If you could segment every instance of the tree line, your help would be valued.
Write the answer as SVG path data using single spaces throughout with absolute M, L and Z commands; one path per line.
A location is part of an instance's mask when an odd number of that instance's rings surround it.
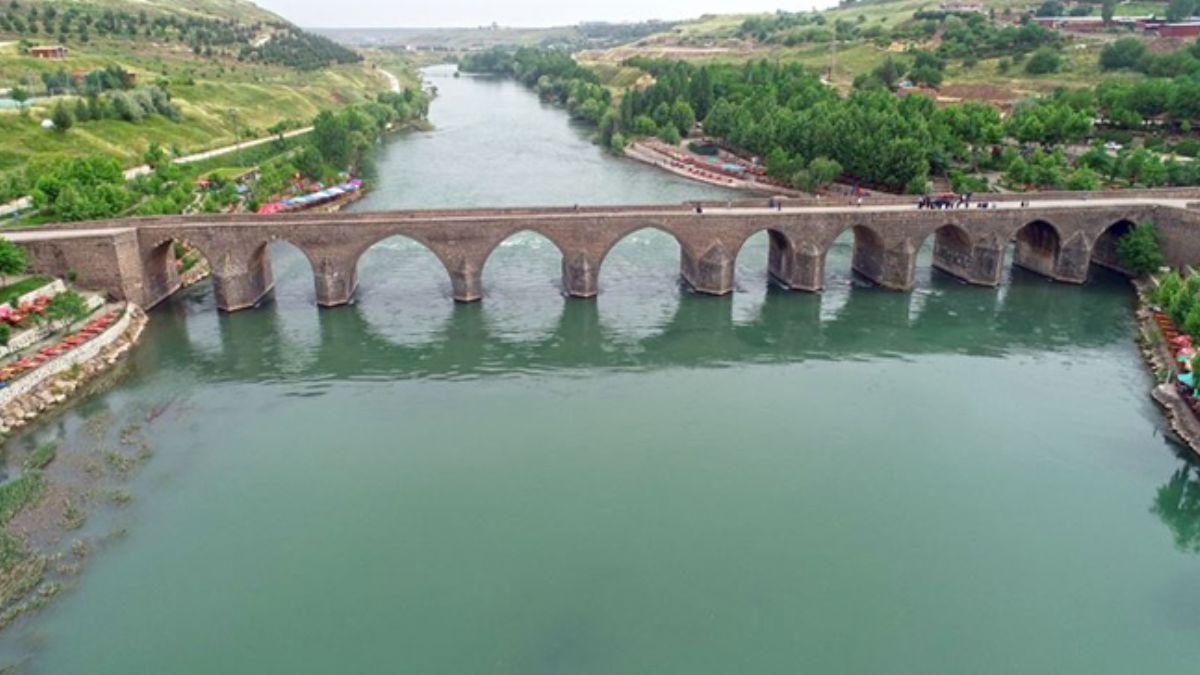
M 425 117 L 429 101 L 419 89 L 407 89 L 399 93 L 382 93 L 373 101 L 319 114 L 313 121 L 313 133 L 287 140 L 282 137 L 283 126 L 275 129 L 280 135 L 278 141 L 255 148 L 249 158 L 240 154 L 233 160 L 258 162 L 260 176 L 244 196 L 231 185 L 214 185 L 199 195 L 193 183 L 205 165 L 183 167 L 172 162 L 167 152 L 153 144 L 142 157 L 152 172 L 126 182 L 120 162 L 114 156 L 96 155 L 81 157 L 41 156 L 29 161 L 22 174 L 5 177 L 3 187 L 5 193 L 30 195 L 43 221 L 93 220 L 132 215 L 158 215 L 180 213 L 185 210 L 218 211 L 243 200 L 250 211 L 289 186 L 297 177 L 328 183 L 337 182 L 344 174 L 359 175 L 369 171 L 369 152 L 389 127 Z
M 634 138 L 655 136 L 675 145 L 699 123 L 706 135 L 762 158 L 772 177 L 807 191 L 838 178 L 895 192 L 925 193 L 932 176 L 945 176 L 961 191 L 984 191 L 991 186 L 977 175 L 984 170 L 999 172 L 1010 187 L 1092 190 L 1109 185 L 1151 186 L 1200 184 L 1200 169 L 1192 163 L 1163 160 L 1153 148 L 1123 148 L 1113 156 L 1096 136 L 1095 120 L 1119 115 L 1123 105 L 1148 113 L 1174 101 L 1181 106 L 1191 99 L 1191 85 L 1180 81 L 1146 80 L 1132 83 L 1104 82 L 1093 88 L 1060 92 L 1020 102 L 1006 119 L 992 106 L 971 102 L 940 107 L 921 95 L 899 96 L 888 87 L 864 86 L 843 97 L 801 65 L 757 61 L 744 64 L 698 64 L 636 57 L 624 63 L 653 75 L 653 85 L 628 89 L 615 98 L 594 73 L 563 52 L 527 49 L 510 52 L 499 50 L 473 56 L 462 64 L 463 69 L 511 75 L 597 125 L 599 141 L 619 151 Z M 908 70 L 937 67 L 934 53 L 917 53 Z M 1091 141 L 1095 145 L 1074 158 L 1065 149 Z M 1175 93 L 1158 91 L 1165 85 L 1175 88 Z

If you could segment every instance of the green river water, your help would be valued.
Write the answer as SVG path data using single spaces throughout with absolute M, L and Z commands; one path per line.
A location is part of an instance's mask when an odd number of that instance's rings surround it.
M 668 236 L 644 231 L 624 240 L 605 264 L 596 301 L 566 300 L 558 292 L 559 258 L 551 243 L 519 234 L 489 260 L 482 303 L 455 306 L 445 274 L 432 255 L 405 239 L 383 241 L 363 259 L 358 303 L 329 311 L 315 308 L 308 262 L 287 244 L 272 252 L 278 283 L 275 301 L 257 310 L 221 316 L 205 283 L 158 308 L 121 384 L 22 438 L 77 443 L 96 418 L 141 422 L 155 455 L 135 476 L 130 506 L 90 520 L 88 531 L 126 529 L 127 535 L 94 553 L 79 580 L 45 608 L 0 635 L 0 661 L 36 674 L 385 673 L 1193 673 L 1200 664 L 1200 476 L 1167 438 L 1133 343 L 1132 295 L 1124 281 L 1099 271 L 1086 287 L 1059 285 L 1016 271 L 1000 289 L 967 287 L 929 270 L 926 250 L 915 293 L 876 290 L 851 278 L 848 240 L 831 255 L 828 292 L 795 295 L 767 288 L 765 237 L 754 237 L 738 259 L 738 292 L 725 298 L 696 297 L 678 285 L 678 247 Z M 441 92 L 430 113 L 438 130 L 398 137 L 380 153 L 378 186 L 359 209 L 462 205 L 676 202 L 725 194 L 604 154 L 565 118 L 515 83 L 463 77 L 437 67 L 428 73 Z

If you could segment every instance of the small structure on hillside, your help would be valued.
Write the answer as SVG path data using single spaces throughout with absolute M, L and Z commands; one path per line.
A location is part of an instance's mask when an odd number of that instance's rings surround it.
M 48 46 L 37 46 L 30 48 L 30 55 L 35 58 L 53 60 L 67 59 L 69 52 L 68 48 L 62 45 L 50 45 Z

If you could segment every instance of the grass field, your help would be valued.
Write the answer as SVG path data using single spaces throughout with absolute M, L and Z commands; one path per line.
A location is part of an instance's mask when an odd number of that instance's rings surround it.
M 42 73 L 66 69 L 72 72 L 86 72 L 115 63 L 137 74 L 139 84 L 162 84 L 183 115 L 178 123 L 159 116 L 149 116 L 137 124 L 115 120 L 90 121 L 78 124 L 65 133 L 45 130 L 40 125 L 60 99 L 73 106 L 76 97 L 68 96 L 37 100 L 25 116 L 14 109 L 0 110 L 0 172 L 16 169 L 35 154 L 54 153 L 77 155 L 103 151 L 133 165 L 152 142 L 185 154 L 234 143 L 237 134 L 261 136 L 275 123 L 289 121 L 301 126 L 320 111 L 361 101 L 387 89 L 387 79 L 369 62 L 305 72 L 280 67 L 242 64 L 233 59 L 200 59 L 185 48 L 152 45 L 133 54 L 126 44 L 111 42 L 73 48 L 70 58 L 63 61 L 45 61 L 20 55 L 13 44 L 0 48 L 0 88 L 23 86 L 38 91 Z M 391 70 L 400 77 L 405 73 L 398 65 Z
M 603 51 L 591 51 L 583 54 L 580 59 L 597 70 L 606 84 L 620 89 L 638 81 L 638 74 L 619 65 L 626 59 L 634 55 L 684 60 L 697 63 L 726 62 L 738 63 L 759 59 L 799 63 L 826 74 L 833 63 L 830 83 L 844 91 L 849 90 L 856 76 L 873 70 L 889 56 L 899 56 L 909 46 L 931 49 L 937 47 L 934 40 L 926 44 L 879 46 L 870 41 L 860 40 L 838 44 L 834 51 L 828 43 L 791 46 L 758 43 L 741 36 L 741 24 L 753 14 L 706 16 L 632 44 Z M 1093 84 L 1101 74 L 1098 64 L 1099 53 L 1108 36 L 1074 36 L 1063 50 L 1064 65 L 1060 72 L 1046 75 L 1028 75 L 1019 64 L 1003 74 L 999 67 L 1000 59 L 984 59 L 969 69 L 957 60 L 948 64 L 942 89 L 960 92 L 971 88 L 988 93 L 987 98 L 997 101 L 1011 101 L 1026 95 L 1048 92 L 1060 87 L 1078 87 Z M 866 28 L 875 25 L 894 26 L 911 18 L 919 10 L 938 10 L 942 0 L 876 0 L 824 11 L 829 26 L 841 19 Z M 987 9 L 1003 16 L 1005 12 L 1015 15 L 1037 8 L 1041 2 L 1010 2 L 1003 0 L 976 0 Z M 1118 15 L 1164 14 L 1166 2 L 1135 2 L 1118 6 Z M 1121 73 L 1103 73 L 1105 78 L 1131 78 L 1135 75 Z

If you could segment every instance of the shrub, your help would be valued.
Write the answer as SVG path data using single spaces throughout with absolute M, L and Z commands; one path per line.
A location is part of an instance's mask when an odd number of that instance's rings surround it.
M 1054 73 L 1059 71 L 1062 65 L 1062 58 L 1058 51 L 1050 47 L 1043 47 L 1035 51 L 1026 64 L 1025 69 L 1028 74 L 1035 75 Z
M 1154 297 L 1154 301 L 1161 306 L 1166 307 L 1170 305 L 1176 294 L 1183 288 L 1183 282 L 1178 272 L 1172 270 L 1161 279 L 1158 286 L 1155 290 Z
M 1200 336 L 1200 304 L 1195 304 L 1189 311 L 1185 317 L 1181 327 L 1184 333 L 1194 336 Z
M 1144 223 L 1136 226 L 1118 240 L 1116 247 L 1118 256 L 1125 267 L 1136 274 L 1143 275 L 1156 271 L 1164 265 L 1165 261 L 1162 251 L 1160 237 L 1155 225 L 1151 223 Z

